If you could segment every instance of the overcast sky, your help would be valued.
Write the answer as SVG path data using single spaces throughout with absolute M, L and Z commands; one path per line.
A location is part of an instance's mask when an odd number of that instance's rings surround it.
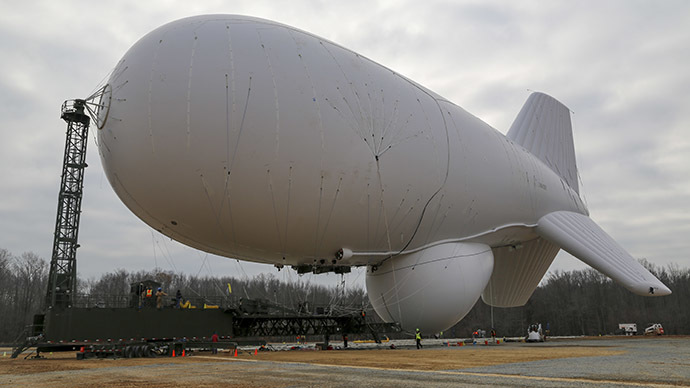
M 314 33 L 364 55 L 434 90 L 505 134 L 531 90 L 547 92 L 572 109 L 576 154 L 584 195 L 593 218 L 636 258 L 645 258 L 659 265 L 690 266 L 690 1 L 346 1 L 204 1 L 192 6 L 190 1 L 0 1 L 0 246 L 17 255 L 30 250 L 50 260 L 66 124 L 58 118 L 63 100 L 86 97 L 101 83 L 129 47 L 145 34 L 163 24 L 187 16 L 212 13 L 243 14 L 274 20 Z M 121 268 L 134 271 L 153 268 L 205 275 L 251 276 L 260 272 L 276 272 L 271 266 L 243 263 L 189 249 L 153 231 L 122 205 L 104 176 L 93 137 L 90 133 L 78 259 L 79 275 L 88 278 Z M 550 270 L 586 268 L 580 261 L 561 252 Z M 350 283 L 362 283 L 361 270 L 347 278 Z M 337 282 L 336 275 L 318 275 L 321 280 Z M 279 278 L 295 278 L 293 271 L 281 271 Z

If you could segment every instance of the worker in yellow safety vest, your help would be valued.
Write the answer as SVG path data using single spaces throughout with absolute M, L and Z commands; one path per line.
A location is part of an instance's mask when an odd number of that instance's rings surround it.
M 423 348 L 422 347 L 421 340 L 422 338 L 421 333 L 419 328 L 417 328 L 416 331 L 415 336 L 417 349 Z
M 149 287 L 147 287 L 145 291 L 144 296 L 143 306 L 148 308 L 153 307 L 153 290 Z

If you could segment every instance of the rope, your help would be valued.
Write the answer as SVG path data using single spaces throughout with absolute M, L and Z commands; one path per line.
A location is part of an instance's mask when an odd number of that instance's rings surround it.
M 377 174 L 381 191 L 380 190 L 381 197 L 380 195 L 381 208 L 383 213 L 386 232 L 387 242 L 389 251 L 392 251 L 392 246 L 390 238 L 390 233 L 387 216 L 385 208 L 384 197 L 384 189 L 380 171 L 380 166 L 379 159 L 380 158 L 376 157 Z M 398 289 L 398 285 L 396 277 L 395 261 L 391 262 L 393 277 L 393 287 L 395 291 L 395 294 L 398 312 L 398 316 L 401 326 L 403 326 L 402 318 L 402 314 L 400 304 Z M 385 298 L 384 300 L 384 306 L 385 304 Z M 388 310 L 387 304 L 386 309 Z

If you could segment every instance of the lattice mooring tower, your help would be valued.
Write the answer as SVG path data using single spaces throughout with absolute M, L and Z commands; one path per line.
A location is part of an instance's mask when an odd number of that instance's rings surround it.
M 71 307 L 73 296 L 76 290 L 76 254 L 78 246 L 78 236 L 85 168 L 87 167 L 86 160 L 86 152 L 90 119 L 85 111 L 86 105 L 86 100 L 75 99 L 67 101 L 62 105 L 61 118 L 67 122 L 67 131 L 57 212 L 46 302 L 47 308 L 62 308 Z

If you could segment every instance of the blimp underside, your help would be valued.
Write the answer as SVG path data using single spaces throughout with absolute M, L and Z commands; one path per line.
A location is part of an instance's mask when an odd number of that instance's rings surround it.
M 98 132 L 99 148 L 108 179 L 123 202 L 151 227 L 187 245 L 224 256 L 280 265 L 368 265 L 367 286 L 372 303 L 383 319 L 400 321 L 405 327 L 420 326 L 429 331 L 443 330 L 463 317 L 482 293 L 488 303 L 507 306 L 525 303 L 562 245 L 578 248 L 588 243 L 560 236 L 568 221 L 548 222 L 546 216 L 558 212 L 588 216 L 578 193 L 569 114 L 564 106 L 544 94 L 529 102 L 506 137 L 457 106 L 387 68 L 324 39 L 287 26 L 255 18 L 213 14 L 180 20 L 156 29 L 134 45 L 117 65 L 109 81 L 113 96 L 103 129 Z M 570 139 L 565 147 L 552 147 L 560 138 Z

